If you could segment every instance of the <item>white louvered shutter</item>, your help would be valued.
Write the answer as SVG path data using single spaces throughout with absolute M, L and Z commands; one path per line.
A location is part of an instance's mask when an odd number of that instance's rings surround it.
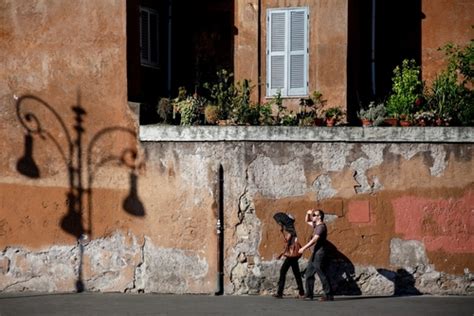
M 304 8 L 303 10 L 293 10 L 289 11 L 289 17 L 290 21 L 289 26 L 290 41 L 289 46 L 289 65 L 288 96 L 302 96 L 307 94 L 306 84 L 307 86 L 307 31 L 307 12 Z
M 307 94 L 308 43 L 308 36 L 307 32 L 308 26 L 308 8 L 293 8 L 291 9 L 268 9 L 267 14 L 267 96 L 274 96 L 279 90 L 282 96 L 303 96 Z
M 284 95 L 287 84 L 287 76 L 286 72 L 287 66 L 287 20 L 287 12 L 285 11 L 272 10 L 268 12 L 267 43 L 268 43 L 267 56 L 267 96 L 274 96 L 279 90 Z

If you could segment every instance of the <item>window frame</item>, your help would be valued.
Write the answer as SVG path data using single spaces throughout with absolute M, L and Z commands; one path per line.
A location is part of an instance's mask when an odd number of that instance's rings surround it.
M 267 14 L 266 21 L 266 93 L 266 97 L 272 97 L 280 91 L 281 97 L 290 98 L 304 97 L 308 95 L 309 75 L 309 7 L 289 7 L 287 8 L 268 8 L 266 14 Z M 303 12 L 304 17 L 303 24 L 303 49 L 295 53 L 291 51 L 292 35 L 291 23 L 292 13 Z M 274 14 L 285 14 L 284 31 L 284 52 L 271 50 L 272 46 L 272 32 L 274 32 L 272 25 Z M 291 88 L 291 57 L 298 55 L 303 56 L 303 86 L 295 88 Z M 277 56 L 284 56 L 283 77 L 283 88 L 272 88 L 272 57 Z

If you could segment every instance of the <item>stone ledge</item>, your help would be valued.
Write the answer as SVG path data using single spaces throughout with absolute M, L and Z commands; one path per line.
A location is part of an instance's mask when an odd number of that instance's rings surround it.
M 275 126 L 182 126 L 160 125 L 141 125 L 140 130 L 140 140 L 147 142 L 157 141 L 162 142 L 195 142 L 252 141 L 287 142 L 358 142 L 369 143 L 373 142 L 430 143 L 474 143 L 474 127 L 297 127 Z

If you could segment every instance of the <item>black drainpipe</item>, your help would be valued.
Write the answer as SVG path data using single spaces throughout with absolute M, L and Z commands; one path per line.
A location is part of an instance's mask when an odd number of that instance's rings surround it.
M 224 186 L 224 173 L 222 165 L 219 165 L 218 178 L 218 217 L 216 226 L 216 230 L 218 239 L 217 252 L 218 261 L 217 278 L 217 289 L 214 295 L 223 295 L 224 291 L 224 242 Z

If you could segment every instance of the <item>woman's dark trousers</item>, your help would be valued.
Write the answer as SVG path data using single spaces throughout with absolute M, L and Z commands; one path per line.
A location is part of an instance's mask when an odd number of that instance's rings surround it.
M 306 269 L 305 276 L 306 274 L 306 296 L 313 299 L 314 292 L 315 274 L 317 274 L 321 281 L 323 291 L 326 296 L 329 297 L 332 295 L 330 285 L 328 280 L 325 274 L 322 269 L 322 265 L 325 255 L 324 248 L 320 248 L 313 253 Z
M 295 257 L 291 258 L 286 258 L 283 263 L 280 270 L 280 276 L 279 278 L 277 294 L 281 296 L 283 295 L 284 287 L 285 287 L 286 275 L 290 267 L 291 266 L 293 273 L 295 277 L 299 292 L 300 295 L 304 295 L 304 289 L 300 271 L 298 263 L 299 258 Z

